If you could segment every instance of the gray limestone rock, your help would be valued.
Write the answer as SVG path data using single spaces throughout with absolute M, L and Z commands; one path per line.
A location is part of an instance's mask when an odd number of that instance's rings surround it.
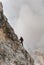
M 1 16 L 0 14 L 0 65 L 34 65 L 34 61 L 27 51 L 25 49 L 19 40 L 13 29 L 8 22 L 6 17 L 4 16 L 3 12 L 0 12 Z M 1 1 L 0 4 L 0 11 L 3 11 L 3 7 Z M 3 17 L 2 18 L 2 16 L 3 16 Z

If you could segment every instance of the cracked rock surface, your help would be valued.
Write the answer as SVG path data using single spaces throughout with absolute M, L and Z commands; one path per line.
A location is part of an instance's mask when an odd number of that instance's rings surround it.
M 8 22 L 6 16 L 4 16 L 3 11 L 3 7 L 1 1 L 0 4 L 0 65 L 34 65 L 34 62 L 32 58 L 25 49 L 20 41 L 15 33 L 13 29 Z

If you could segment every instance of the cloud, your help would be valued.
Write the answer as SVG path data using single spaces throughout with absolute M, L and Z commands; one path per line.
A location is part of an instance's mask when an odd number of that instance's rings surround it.
M 19 36 L 23 36 L 24 40 L 24 45 L 26 49 L 30 49 L 33 50 L 37 48 L 40 48 L 44 47 L 44 38 L 43 40 L 44 36 L 43 37 L 44 33 L 44 16 L 39 16 L 41 15 L 37 16 L 39 15 L 33 13 L 28 5 L 23 5 L 21 9 L 19 18 L 17 22 L 17 27 L 16 25 L 17 29 L 17 33 Z M 43 41 L 43 42 L 42 43 L 42 41 Z

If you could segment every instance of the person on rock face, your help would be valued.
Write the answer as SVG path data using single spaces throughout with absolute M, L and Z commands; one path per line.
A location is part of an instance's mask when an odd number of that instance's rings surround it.
M 20 41 L 22 44 L 23 46 L 23 41 L 24 41 L 22 36 L 21 38 L 20 36 Z

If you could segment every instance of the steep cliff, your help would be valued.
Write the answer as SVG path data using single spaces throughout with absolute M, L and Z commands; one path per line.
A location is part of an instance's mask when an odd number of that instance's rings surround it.
M 4 17 L 3 11 L 3 7 L 1 1 L 0 4 L 0 65 L 34 65 L 34 62 L 32 58 L 25 49 L 22 44 L 19 40 L 16 34 L 15 34 L 13 29 L 8 22 L 7 18 L 6 17 L 5 15 Z

